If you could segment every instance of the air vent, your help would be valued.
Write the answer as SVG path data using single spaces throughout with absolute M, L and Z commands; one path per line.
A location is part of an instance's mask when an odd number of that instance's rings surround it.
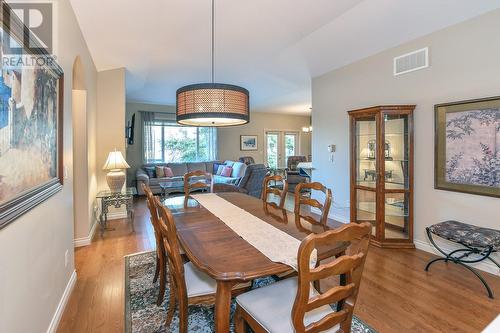
M 423 48 L 394 58 L 394 76 L 395 76 L 407 73 L 426 68 L 429 66 L 428 48 Z

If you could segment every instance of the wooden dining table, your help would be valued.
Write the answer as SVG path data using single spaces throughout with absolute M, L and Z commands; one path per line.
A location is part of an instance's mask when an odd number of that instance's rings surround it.
M 241 237 L 218 218 L 192 198 L 185 202 L 183 197 L 166 198 L 162 203 L 172 211 L 178 232 L 178 238 L 189 260 L 199 269 L 207 274 L 217 282 L 215 310 L 215 328 L 217 333 L 229 333 L 230 321 L 231 292 L 234 286 L 239 283 L 289 272 L 291 267 L 284 264 L 272 261 Z M 330 224 L 325 225 L 315 224 L 302 219 L 296 221 L 293 213 L 285 210 L 281 210 L 270 207 L 265 210 L 262 200 L 237 192 L 217 193 L 222 198 L 299 240 L 303 239 L 311 233 L 319 233 L 336 227 Z M 318 248 L 318 260 L 336 256 L 342 254 L 345 250 L 348 244 L 340 243 L 323 248 Z

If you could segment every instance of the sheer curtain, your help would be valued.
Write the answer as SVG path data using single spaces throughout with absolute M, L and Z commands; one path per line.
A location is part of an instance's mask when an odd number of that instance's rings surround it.
M 155 116 L 154 112 L 142 112 L 143 126 L 143 154 L 145 162 L 149 163 L 155 160 L 155 143 L 156 141 L 154 135 L 153 127 L 155 120 Z
M 142 112 L 143 126 L 143 154 L 145 163 L 164 162 L 176 162 L 207 161 L 216 160 L 218 155 L 217 146 L 217 128 L 189 127 L 180 126 L 176 123 L 174 114 L 149 112 Z

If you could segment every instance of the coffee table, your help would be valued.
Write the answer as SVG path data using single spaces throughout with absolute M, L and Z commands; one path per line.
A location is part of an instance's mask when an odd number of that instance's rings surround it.
M 184 193 L 184 181 L 182 180 L 174 180 L 170 181 L 160 182 L 159 185 L 162 191 L 162 197 L 166 197 L 172 193 L 177 192 Z
M 166 198 L 170 194 L 175 192 L 184 194 L 184 180 L 170 180 L 172 181 L 168 181 L 160 182 L 159 185 L 162 191 L 162 197 Z M 193 177 L 190 182 L 190 184 L 201 182 L 207 182 L 206 178 L 201 177 L 199 178 Z

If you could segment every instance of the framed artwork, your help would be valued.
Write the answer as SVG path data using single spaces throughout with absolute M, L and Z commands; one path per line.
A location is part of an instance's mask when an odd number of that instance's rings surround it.
M 435 105 L 435 188 L 440 189 L 489 196 L 500 197 L 500 97 L 481 99 Z
M 63 180 L 63 166 L 62 155 L 63 141 L 63 71 L 54 61 L 43 62 L 38 60 L 35 64 L 27 65 L 22 62 L 7 65 L 3 60 L 0 67 L 0 229 L 18 217 L 49 198 L 62 188 Z M 10 56 L 7 43 L 17 43 L 20 48 L 26 50 L 21 56 L 31 56 L 40 59 L 49 55 L 41 53 L 29 53 L 27 43 L 37 43 L 20 35 L 24 26 L 15 17 L 6 17 L 5 21 L 1 20 L 0 31 L 1 36 L 0 51 L 2 58 Z
M 241 135 L 240 138 L 240 150 L 243 151 L 257 151 L 258 149 L 258 139 L 257 135 Z

